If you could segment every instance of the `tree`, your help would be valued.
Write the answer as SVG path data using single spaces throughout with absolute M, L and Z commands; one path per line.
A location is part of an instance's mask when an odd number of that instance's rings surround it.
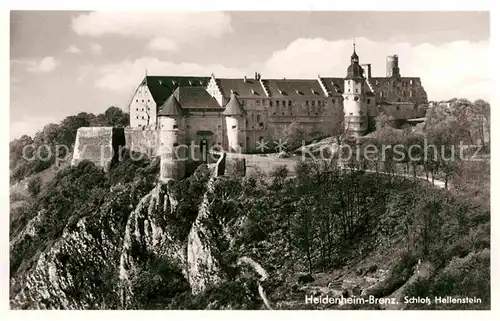
M 42 185 L 42 181 L 40 177 L 41 176 L 36 176 L 29 180 L 29 181 L 27 185 L 27 190 L 31 197 L 36 197 L 40 193 Z
M 482 99 L 477 99 L 479 100 L 474 101 L 473 105 L 475 125 L 474 123 L 474 129 L 478 132 L 482 146 L 485 146 L 486 142 L 489 142 L 490 128 L 490 104 Z

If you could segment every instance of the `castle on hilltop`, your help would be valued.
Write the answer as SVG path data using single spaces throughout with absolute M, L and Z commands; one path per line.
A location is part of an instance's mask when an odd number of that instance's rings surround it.
M 343 109 L 346 124 L 351 132 L 357 136 L 361 136 L 374 128 L 374 117 L 383 111 L 397 119 L 411 119 L 425 116 L 425 108 L 421 107 L 427 103 L 427 95 L 418 77 L 401 77 L 399 68 L 397 55 L 387 57 L 387 77 L 371 77 L 371 64 L 360 64 L 358 56 L 354 48 L 345 78 L 319 77 L 315 79 L 263 79 L 258 72 L 251 78 L 217 78 L 213 74 L 209 77 L 151 76 L 146 76 L 136 90 L 130 103 L 130 127 L 135 128 L 168 129 L 174 118 L 176 128 L 185 132 L 185 138 L 196 143 L 206 141 L 210 146 L 217 145 L 229 148 L 237 131 L 239 149 L 249 152 L 257 149 L 259 140 L 271 141 L 278 138 L 285 127 L 294 122 L 299 124 L 308 135 L 315 136 L 327 135 L 338 108 Z
M 161 157 L 161 180 L 182 178 L 185 174 L 185 157 L 202 158 L 210 148 L 220 148 L 228 152 L 248 153 L 258 150 L 263 141 L 276 141 L 283 138 L 283 134 L 291 124 L 298 124 L 307 139 L 331 136 L 333 126 L 341 123 L 338 118 L 343 116 L 343 124 L 352 135 L 359 137 L 374 129 L 376 116 L 382 112 L 393 116 L 396 121 L 407 121 L 424 117 L 427 105 L 427 96 L 419 77 L 401 77 L 397 55 L 387 56 L 387 77 L 372 77 L 370 64 L 360 64 L 355 46 L 344 78 L 323 77 L 319 76 L 315 79 L 263 79 L 257 71 L 252 78 L 218 78 L 213 74 L 209 77 L 163 76 L 146 76 L 136 90 L 129 105 L 130 127 L 122 130 L 121 134 L 114 128 L 81 128 L 78 132 L 73 162 L 83 159 L 96 160 L 99 145 L 105 146 L 110 150 L 106 163 L 110 160 L 117 145 L 127 145 L 132 151 L 140 146 L 153 149 L 150 154 Z M 173 149 L 178 145 L 197 146 L 188 157 L 185 151 L 173 153 Z

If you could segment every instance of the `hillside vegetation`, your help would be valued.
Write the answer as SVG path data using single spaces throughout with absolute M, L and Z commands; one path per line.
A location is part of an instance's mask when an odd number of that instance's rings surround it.
M 294 168 L 279 166 L 265 174 L 257 169 L 243 178 L 223 176 L 215 177 L 213 168 L 202 164 L 188 179 L 164 184 L 158 183 L 159 159 L 128 157 L 119 162 L 114 160 L 106 171 L 87 161 L 43 175 L 43 166 L 37 167 L 11 155 L 11 166 L 18 180 L 25 179 L 29 197 L 11 198 L 10 227 L 10 289 L 11 307 L 17 309 L 49 308 L 62 309 L 424 309 L 490 309 L 490 215 L 489 198 L 490 160 L 486 158 L 476 161 L 450 160 L 444 157 L 428 162 L 394 162 L 390 159 L 372 164 L 362 159 L 342 168 L 331 162 L 309 160 L 297 162 Z M 427 121 L 421 133 L 397 131 L 383 123 L 385 116 L 378 117 L 380 128 L 370 137 L 378 144 L 401 141 L 420 143 L 419 134 L 441 146 L 454 146 L 466 136 L 473 142 L 478 132 L 476 122 L 461 128 L 460 121 L 468 121 L 457 106 L 447 111 L 438 107 L 428 112 L 443 116 L 439 122 Z M 305 304 L 306 296 L 397 298 L 401 304 Z M 404 296 L 432 297 L 478 297 L 482 302 L 456 304 L 402 304 Z M 447 181 L 448 189 L 439 189 L 420 179 L 396 175 L 398 167 L 407 173 L 421 173 Z M 18 140 L 10 149 L 16 151 L 23 144 Z M 53 137 L 65 137 L 57 129 Z M 487 146 L 488 139 L 483 139 L 480 145 Z

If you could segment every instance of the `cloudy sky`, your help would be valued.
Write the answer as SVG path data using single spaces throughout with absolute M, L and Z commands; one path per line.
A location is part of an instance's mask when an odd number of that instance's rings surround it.
M 209 75 L 214 72 L 217 77 L 242 77 L 259 71 L 263 78 L 314 78 L 319 74 L 323 76 L 344 77 L 349 61 L 354 37 L 361 63 L 372 63 L 372 76 L 385 76 L 385 57 L 390 54 L 399 54 L 401 75 L 406 76 L 420 76 L 431 101 L 463 96 L 469 99 L 490 99 L 489 33 L 490 15 L 484 12 L 406 12 L 209 12 L 205 13 L 169 12 L 88 12 L 12 11 L 11 16 L 11 105 L 10 109 L 11 139 L 26 133 L 32 135 L 47 123 L 60 121 L 66 116 L 83 111 L 100 113 L 112 104 L 126 110 L 128 101 L 147 70 L 149 75 Z

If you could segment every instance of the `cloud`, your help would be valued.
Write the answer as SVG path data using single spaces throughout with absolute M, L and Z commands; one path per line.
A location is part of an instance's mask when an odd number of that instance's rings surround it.
M 17 59 L 11 60 L 11 64 L 17 64 L 25 66 L 27 71 L 34 73 L 48 73 L 53 71 L 57 67 L 58 63 L 54 57 L 49 56 L 41 59 L 40 60 L 36 59 Z
M 131 92 L 140 82 L 143 78 L 147 69 L 148 75 L 163 75 L 196 76 L 209 76 L 213 73 L 220 77 L 243 77 L 245 72 L 239 69 L 226 67 L 220 64 L 205 65 L 200 65 L 193 63 L 182 63 L 178 64 L 167 61 L 163 61 L 153 57 L 143 57 L 135 60 L 125 60 L 121 62 L 105 65 L 98 70 L 99 76 L 96 85 L 101 88 L 114 91 L 127 92 Z
M 81 52 L 81 50 L 75 45 L 71 45 L 66 51 L 70 53 L 76 54 Z
M 430 100 L 448 99 L 452 97 L 465 97 L 471 99 L 481 98 L 488 99 L 490 94 L 490 67 L 488 63 L 489 47 L 487 42 L 456 41 L 439 45 L 433 45 L 426 43 L 415 46 L 405 43 L 375 42 L 364 38 L 356 39 L 356 50 L 360 58 L 360 63 L 372 63 L 372 76 L 385 77 L 385 57 L 392 54 L 398 54 L 400 71 L 402 76 L 411 76 L 420 77 Z M 320 38 L 313 39 L 298 39 L 292 42 L 285 48 L 275 52 L 263 63 L 257 65 L 263 77 L 272 78 L 313 78 L 319 74 L 323 76 L 344 77 L 352 55 L 352 39 L 330 41 Z
M 95 54 L 101 54 L 102 50 L 102 46 L 98 44 L 93 43 L 91 44 L 90 45 L 91 51 Z
M 284 48 L 275 52 L 262 62 L 252 62 L 244 69 L 227 67 L 222 64 L 202 65 L 194 63 L 174 63 L 149 57 L 109 64 L 97 69 L 97 86 L 104 89 L 123 92 L 132 91 L 143 77 L 146 69 L 150 75 L 176 75 L 209 76 L 212 72 L 218 77 L 242 77 L 246 74 L 251 76 L 254 71 L 259 71 L 263 78 L 315 78 L 318 74 L 324 77 L 345 77 L 352 52 L 352 39 L 330 41 L 320 38 L 297 39 Z M 372 77 L 385 77 L 386 68 L 386 56 L 398 53 L 401 76 L 420 77 L 430 100 L 441 100 L 456 97 L 462 97 L 474 100 L 480 98 L 490 100 L 491 87 L 488 42 L 480 42 L 458 41 L 437 45 L 426 43 L 414 46 L 404 42 L 393 43 L 389 42 L 376 42 L 360 37 L 356 42 L 356 50 L 360 58 L 360 63 L 372 63 Z
M 170 52 L 174 52 L 178 50 L 178 45 L 173 41 L 167 38 L 161 37 L 157 37 L 152 39 L 149 43 L 149 48 L 153 50 Z
M 78 15 L 72 19 L 72 28 L 77 34 L 82 36 L 99 37 L 107 35 L 114 35 L 150 40 L 150 48 L 157 50 L 162 50 L 176 48 L 179 44 L 190 43 L 197 43 L 208 38 L 219 38 L 224 34 L 231 31 L 231 18 L 227 13 L 219 12 L 172 12 L 150 12 L 139 14 L 136 12 L 94 12 Z

